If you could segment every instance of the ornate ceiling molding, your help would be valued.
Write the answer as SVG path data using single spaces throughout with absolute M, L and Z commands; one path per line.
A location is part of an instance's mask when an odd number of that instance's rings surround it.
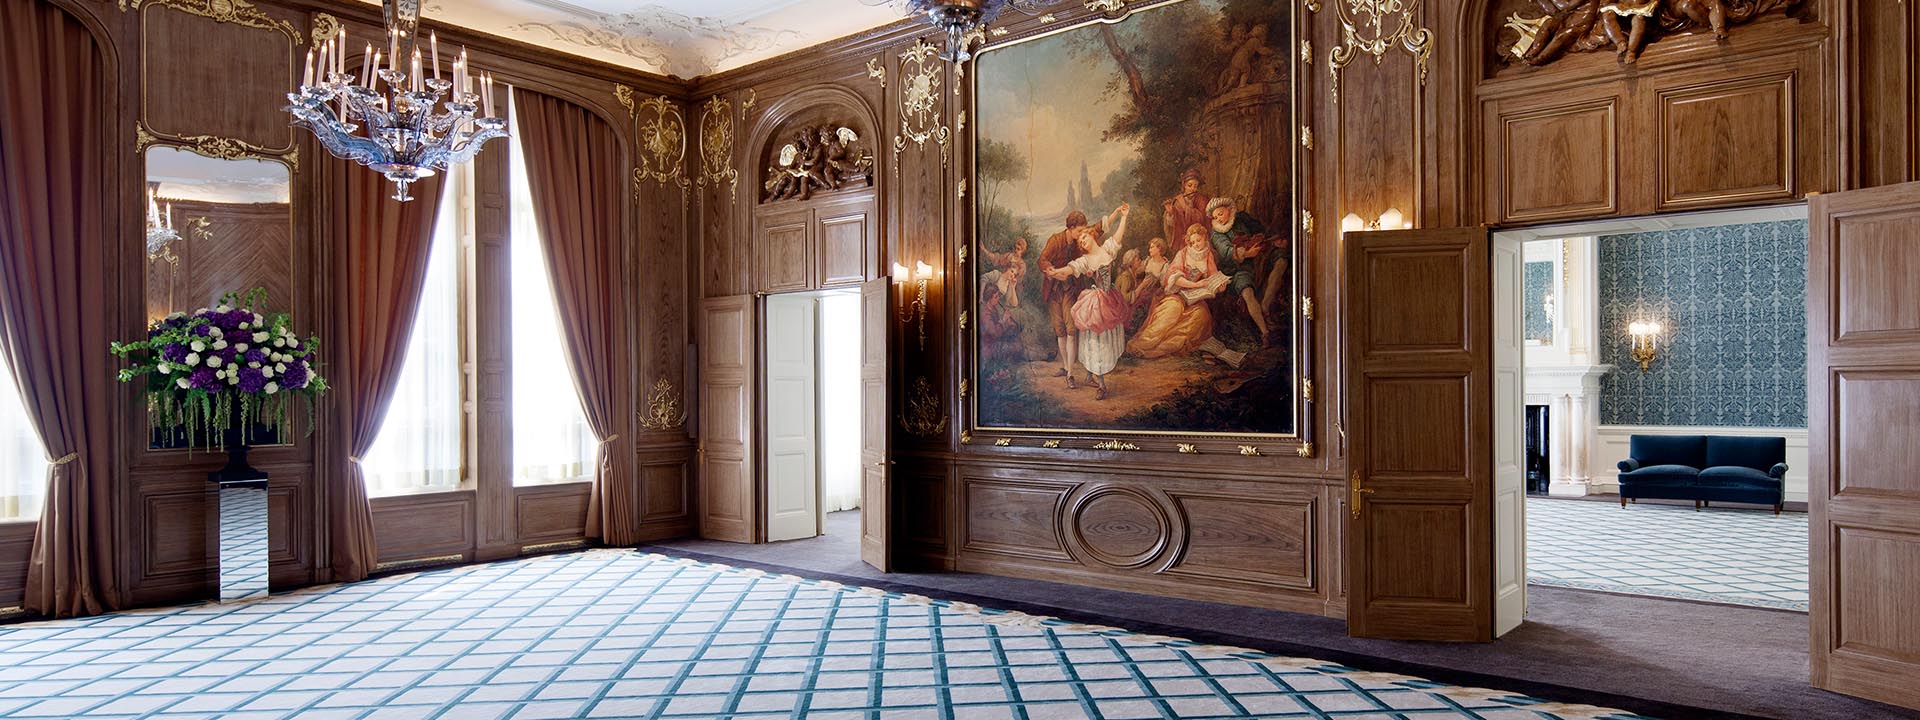
M 798 31 L 714 18 L 692 16 L 657 6 L 645 6 L 628 13 L 594 15 L 577 20 L 537 21 L 520 22 L 509 27 L 511 31 L 544 35 L 561 42 L 627 56 L 667 73 L 690 77 L 711 73 L 721 64 L 733 58 L 796 45 L 804 39 Z

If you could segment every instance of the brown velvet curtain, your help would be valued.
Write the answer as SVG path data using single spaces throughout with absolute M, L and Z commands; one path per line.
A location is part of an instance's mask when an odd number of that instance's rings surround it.
M 581 106 L 538 93 L 515 88 L 513 98 L 539 230 L 567 346 L 568 365 L 579 390 L 586 420 L 602 443 L 586 521 L 586 535 L 609 545 L 633 545 L 639 541 L 637 492 L 628 470 L 631 457 L 620 437 L 629 382 L 621 346 L 622 211 L 626 188 L 621 148 L 614 128 Z
M 118 387 L 110 354 L 112 296 L 118 288 L 102 271 L 113 239 L 105 235 L 113 206 L 127 204 L 109 196 L 105 173 L 107 148 L 101 125 L 111 114 L 102 97 L 108 79 L 104 59 L 89 30 L 60 8 L 39 0 L 0 0 L 0 345 L 50 460 L 47 492 L 28 567 L 24 608 L 54 618 L 100 613 L 118 606 L 110 474 L 113 467 L 112 412 Z
M 337 445 L 345 451 L 345 472 L 336 473 L 329 489 L 327 506 L 331 565 L 336 582 L 364 579 L 374 568 L 377 552 L 364 475 L 358 459 L 373 446 L 401 369 L 424 282 L 443 185 L 441 175 L 412 184 L 410 202 L 395 201 L 393 184 L 375 171 L 351 163 L 333 161 L 342 206 L 331 266 L 339 314 L 326 358 L 331 370 L 331 392 L 343 438 Z

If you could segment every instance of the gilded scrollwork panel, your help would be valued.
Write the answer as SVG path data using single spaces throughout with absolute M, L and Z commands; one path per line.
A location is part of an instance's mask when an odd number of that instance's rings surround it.
M 299 153 L 297 147 L 284 152 L 278 152 L 241 140 L 213 135 L 166 136 L 154 132 L 142 122 L 137 122 L 135 153 L 142 153 L 150 147 L 157 145 L 171 145 L 181 147 L 203 156 L 218 159 L 231 160 L 252 159 L 274 161 L 286 164 L 290 170 L 299 171 Z
M 1340 43 L 1329 52 L 1329 70 L 1332 98 L 1335 103 L 1339 102 L 1341 71 L 1362 54 L 1371 55 L 1377 65 L 1391 48 L 1398 45 L 1412 55 L 1415 61 L 1418 82 L 1424 86 L 1433 49 L 1434 34 L 1419 24 L 1421 0 L 1346 0 L 1334 3 L 1341 27 Z
M 683 114 L 679 106 L 662 95 L 642 100 L 629 109 L 638 125 L 639 148 L 638 165 L 633 174 L 636 195 L 641 185 L 649 181 L 677 187 L 681 190 L 683 204 L 690 184 L 686 176 L 685 164 L 687 145 L 687 132 Z
M 900 55 L 902 83 L 900 89 L 900 129 L 893 142 L 895 164 L 898 165 L 900 154 L 909 142 L 922 149 L 929 140 L 939 145 L 943 167 L 947 164 L 949 157 L 948 143 L 953 131 L 943 122 L 940 101 L 943 78 L 940 72 L 948 65 L 938 59 L 939 51 L 932 45 L 922 40 Z
M 133 11 L 148 7 L 166 7 L 190 14 L 208 18 L 216 22 L 228 23 L 276 31 L 287 35 L 291 42 L 297 45 L 303 43 L 304 39 L 294 25 L 288 21 L 274 18 L 246 0 L 118 0 L 118 8 L 123 11 Z M 334 33 L 338 32 L 336 24 Z
M 727 184 L 731 198 L 737 200 L 738 170 L 731 165 L 735 150 L 735 130 L 730 102 L 716 94 L 703 106 L 700 122 L 700 157 L 701 165 L 697 183 L 703 190 L 710 184 L 716 186 L 723 182 Z

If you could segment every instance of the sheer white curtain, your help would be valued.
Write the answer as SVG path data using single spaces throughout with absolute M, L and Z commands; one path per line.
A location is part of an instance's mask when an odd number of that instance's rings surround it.
M 400 377 L 373 448 L 361 461 L 370 497 L 457 489 L 462 482 L 463 440 L 461 349 L 463 342 L 461 315 L 464 195 L 471 189 L 469 174 L 456 167 L 448 179 L 436 223 L 424 285 Z
M 6 363 L 0 361 L 0 521 L 17 520 L 38 520 L 48 478 L 44 448 L 23 406 L 18 387 Z
M 860 459 L 862 418 L 860 376 L 861 335 L 858 294 L 836 293 L 820 298 L 818 327 L 820 408 L 819 429 L 822 512 L 831 512 L 858 508 L 861 504 L 861 474 Z
M 515 486 L 591 480 L 598 443 L 584 417 L 574 382 L 566 363 L 564 340 L 539 234 L 522 146 L 517 135 L 511 137 L 511 236 L 510 240 L 512 329 L 512 427 Z M 517 118 L 510 118 L 509 127 L 517 127 Z M 509 114 L 515 112 L 509 99 Z

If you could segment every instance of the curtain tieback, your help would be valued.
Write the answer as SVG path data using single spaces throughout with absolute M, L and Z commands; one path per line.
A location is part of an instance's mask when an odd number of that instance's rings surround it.
M 620 434 L 615 434 L 599 441 L 603 445 L 612 443 L 620 438 Z
M 357 456 L 349 455 L 347 458 L 348 462 L 357 465 L 363 462 L 361 458 Z
M 48 462 L 52 467 L 62 466 L 79 459 L 79 452 L 73 452 L 56 459 L 49 459 Z

